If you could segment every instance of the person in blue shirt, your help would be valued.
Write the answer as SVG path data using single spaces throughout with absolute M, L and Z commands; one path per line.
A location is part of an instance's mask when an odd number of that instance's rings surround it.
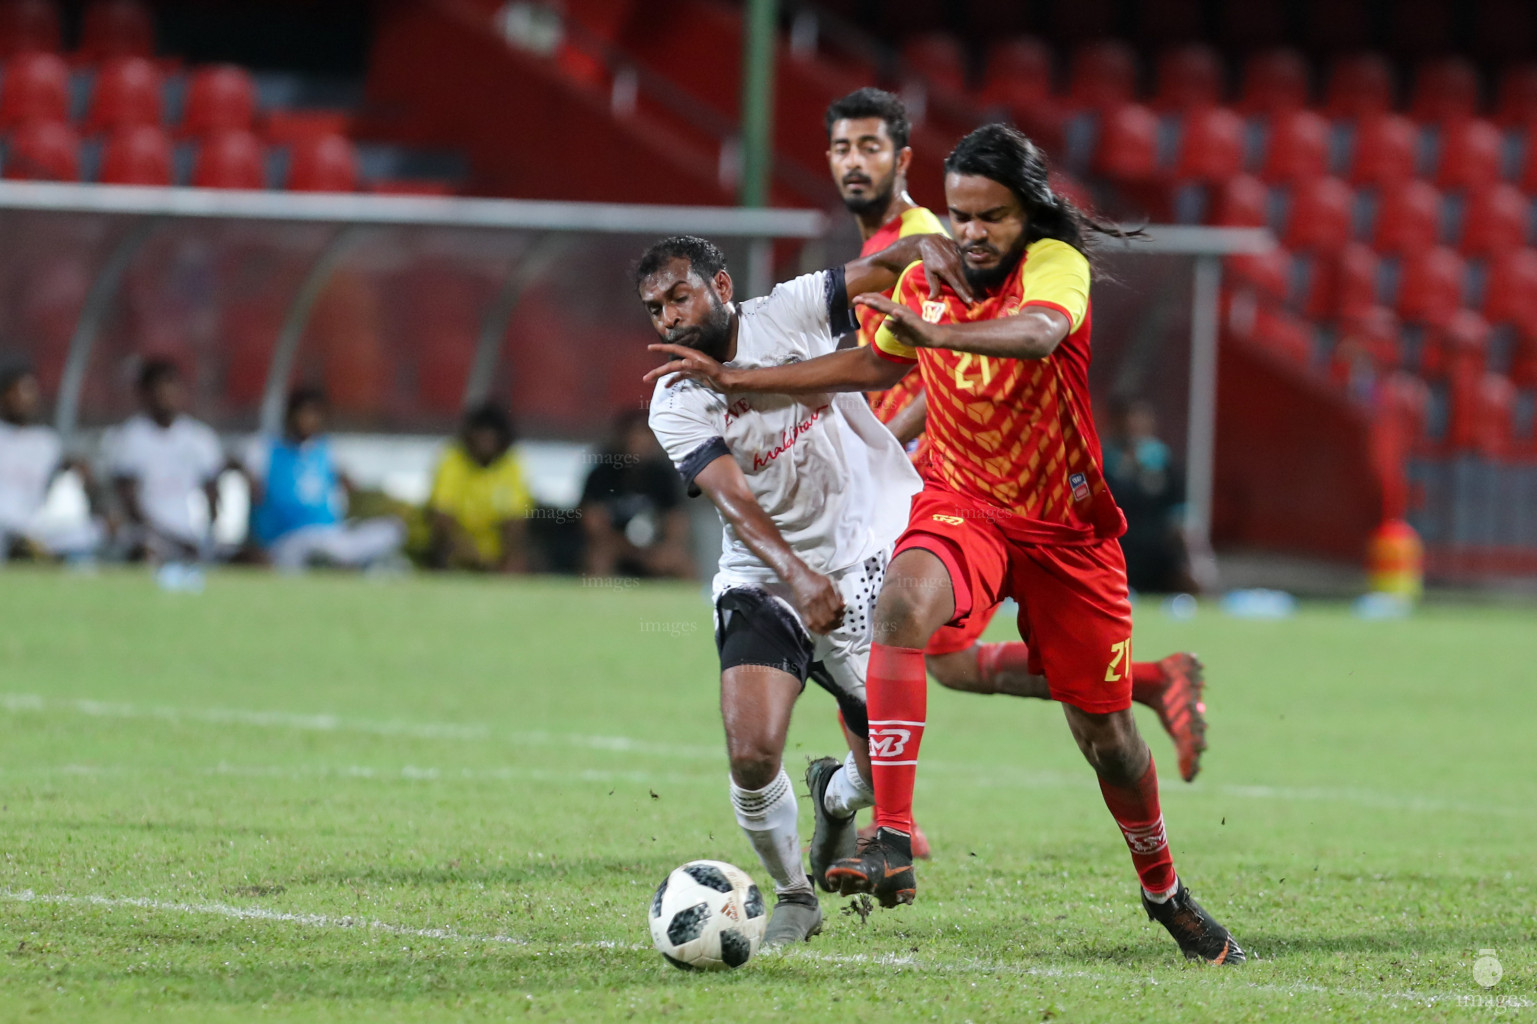
M 1112 428 L 1103 445 L 1104 477 L 1127 519 L 1127 530 L 1120 539 L 1131 589 L 1145 593 L 1194 592 L 1198 589 L 1191 577 L 1183 527 L 1185 515 L 1185 481 L 1169 447 L 1156 436 L 1156 416 L 1151 405 L 1143 399 L 1118 400 L 1111 416 Z
M 278 570 L 297 571 L 315 563 L 359 569 L 397 558 L 406 536 L 405 525 L 391 517 L 349 522 L 345 517 L 347 497 L 354 488 L 344 473 L 337 467 L 325 432 L 327 409 L 325 395 L 316 388 L 298 388 L 288 397 L 282 436 L 255 438 L 242 464 L 251 490 L 250 540 Z

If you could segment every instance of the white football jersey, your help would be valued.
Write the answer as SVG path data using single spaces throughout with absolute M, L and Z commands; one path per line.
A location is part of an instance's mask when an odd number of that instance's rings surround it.
M 40 425 L 18 426 L 0 420 L 0 531 L 22 532 L 44 505 L 50 484 L 62 461 L 62 446 L 58 434 L 52 428 Z
M 210 427 L 186 415 L 177 417 L 169 427 L 162 428 L 146 415 L 136 415 L 112 431 L 104 441 L 107 466 L 112 477 L 137 481 L 139 504 L 150 526 L 160 532 L 193 544 L 205 533 L 206 516 L 194 516 L 193 502 L 202 500 L 200 493 L 205 484 L 216 479 L 226 463 L 217 436 Z
M 907 524 L 911 496 L 921 490 L 921 482 L 902 447 L 857 392 L 793 396 L 765 394 L 727 396 L 695 382 L 676 376 L 659 379 L 650 404 L 649 425 L 681 474 L 691 495 L 699 493 L 693 479 L 707 464 L 728 453 L 742 469 L 755 498 L 788 543 L 812 569 L 827 574 L 852 566 L 890 548 Z M 857 328 L 846 293 L 842 266 L 777 285 L 770 295 L 740 303 L 736 353 L 726 367 L 743 369 L 776 366 L 832 353 L 840 336 Z M 724 539 L 720 565 L 721 576 L 749 581 L 773 580 L 776 574 L 745 546 L 722 516 Z

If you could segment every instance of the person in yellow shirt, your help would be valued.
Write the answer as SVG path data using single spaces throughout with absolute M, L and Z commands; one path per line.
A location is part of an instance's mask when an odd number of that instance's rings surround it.
M 467 412 L 459 436 L 448 448 L 438 466 L 427 508 L 432 532 L 431 563 L 434 567 L 485 571 L 528 572 L 527 543 L 527 518 L 536 505 L 525 483 L 520 462 L 513 448 L 514 434 L 509 416 L 500 408 L 490 402 Z

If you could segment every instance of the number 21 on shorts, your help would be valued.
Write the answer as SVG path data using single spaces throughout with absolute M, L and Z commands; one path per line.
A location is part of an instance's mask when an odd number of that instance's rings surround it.
M 1111 656 L 1105 675 L 1105 681 L 1110 682 L 1120 681 L 1125 673 L 1129 673 L 1131 662 L 1131 638 L 1128 638 L 1111 646 L 1110 652 Z

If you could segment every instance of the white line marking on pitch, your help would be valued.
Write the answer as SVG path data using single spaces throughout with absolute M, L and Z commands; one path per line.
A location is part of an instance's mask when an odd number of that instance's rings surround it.
M 503 934 L 473 934 L 446 928 L 416 928 L 365 918 L 286 912 L 207 901 L 192 902 L 159 900 L 142 897 L 110 897 L 94 895 L 39 894 L 29 890 L 0 890 L 0 900 L 15 903 L 127 908 L 344 931 L 372 931 L 400 937 L 519 947 L 549 946 L 559 949 L 647 951 L 647 945 L 606 940 L 582 943 L 560 941 L 540 942 Z M 834 964 L 908 968 L 927 973 L 962 973 L 1007 974 L 1047 978 L 1084 978 L 1119 985 L 1140 984 L 1140 980 L 1121 973 L 1050 967 L 1029 967 L 972 959 L 956 961 L 925 960 L 902 954 L 835 954 L 796 950 L 780 954 L 786 958 Z M 1454 1005 L 1469 1000 L 1469 995 L 1343 988 L 1309 984 L 1244 983 L 1248 989 L 1285 994 L 1319 994 L 1429 1005 L 1445 1003 Z M 1537 1003 L 1518 997 L 1501 997 L 1502 1008 L 1531 1008 Z
M 359 719 L 327 714 L 308 714 L 230 709 L 182 709 L 80 699 L 51 701 L 33 694 L 0 694 L 0 710 L 16 713 L 63 711 L 99 717 L 246 726 L 326 732 L 351 732 L 432 740 L 501 740 L 514 744 L 575 746 L 589 750 L 719 761 L 725 753 L 721 747 L 662 743 L 629 737 L 558 733 L 539 731 L 499 734 L 482 725 Z M 1429 814 L 1467 814 L 1525 819 L 1530 809 L 1481 805 L 1464 801 L 1434 800 L 1351 788 L 1293 787 L 1229 784 L 1204 785 L 1191 793 L 1215 794 L 1242 799 L 1346 803 L 1377 809 Z M 922 763 L 926 772 L 947 775 L 964 774 L 973 784 L 1014 788 L 1085 788 L 1091 784 L 1088 776 L 1011 769 L 1007 766 L 958 763 L 937 759 Z

